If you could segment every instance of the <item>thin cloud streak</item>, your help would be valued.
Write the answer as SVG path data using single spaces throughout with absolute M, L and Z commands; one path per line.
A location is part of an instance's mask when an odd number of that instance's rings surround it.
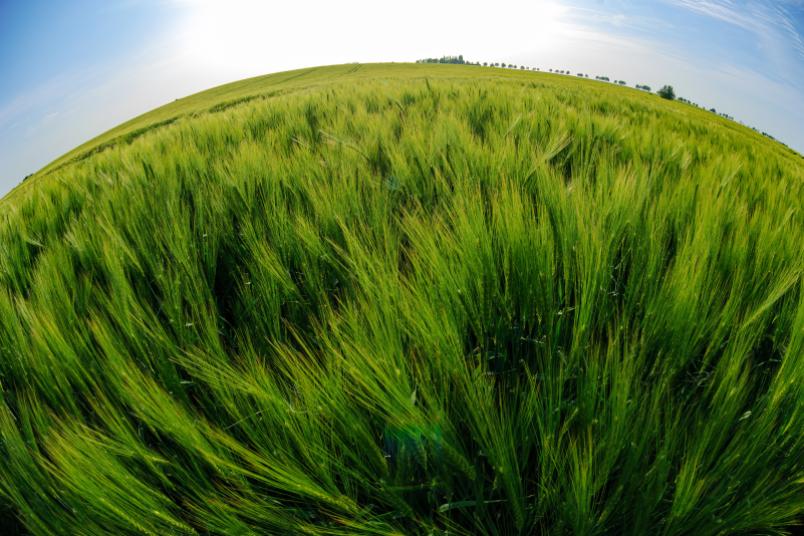
M 800 57 L 804 59 L 804 39 L 797 29 L 788 11 L 779 2 L 745 2 L 738 5 L 734 0 L 667 0 L 672 4 L 686 9 L 739 27 L 754 34 L 764 40 L 769 41 L 778 41 L 787 38 Z

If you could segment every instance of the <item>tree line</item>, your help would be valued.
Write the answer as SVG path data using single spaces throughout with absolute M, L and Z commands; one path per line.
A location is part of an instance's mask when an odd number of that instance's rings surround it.
M 456 56 L 443 56 L 439 58 L 428 58 L 417 60 L 416 63 L 456 64 L 535 71 L 540 71 L 540 67 L 532 67 L 502 62 L 476 62 L 466 61 L 463 55 Z M 675 100 L 705 110 L 706 108 L 683 97 L 676 96 L 674 88 L 670 85 L 665 85 L 655 92 L 660 97 L 669 100 Z M 627 82 L 623 80 L 611 80 L 608 76 L 598 75 L 593 78 L 598 81 L 613 83 L 622 86 L 626 86 Z M 567 69 L 559 69 L 549 68 L 546 72 L 564 75 L 571 75 L 571 71 Z M 709 108 L 708 111 L 730 120 L 735 121 L 734 117 L 726 113 L 719 112 L 714 108 Z M 634 88 L 648 92 L 652 92 L 651 86 L 637 83 Z M 755 131 L 773 140 L 778 141 L 771 135 L 763 131 L 761 132 L 754 127 L 750 127 Z M 576 77 L 589 78 L 587 73 L 576 73 Z

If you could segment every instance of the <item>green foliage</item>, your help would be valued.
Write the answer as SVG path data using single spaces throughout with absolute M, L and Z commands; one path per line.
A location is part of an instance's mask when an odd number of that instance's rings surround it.
M 464 61 L 463 54 L 458 56 L 443 56 L 439 58 L 429 58 L 417 60 L 417 63 L 424 63 L 447 64 L 472 64 Z
M 35 176 L 0 205 L 0 528 L 39 534 L 690 534 L 788 534 L 804 508 L 804 420 L 803 161 L 770 139 L 703 111 L 611 85 L 529 72 L 421 65 L 324 67 L 299 78 L 278 75 L 198 95 L 126 126 L 135 136 L 106 135 L 102 149 Z
M 675 93 L 673 87 L 668 85 L 666 85 L 657 91 L 657 94 L 664 99 L 671 100 L 675 99 Z

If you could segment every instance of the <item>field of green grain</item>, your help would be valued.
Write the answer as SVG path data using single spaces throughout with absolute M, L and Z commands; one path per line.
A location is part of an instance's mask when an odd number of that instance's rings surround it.
M 562 535 L 768 535 L 793 533 L 804 512 L 804 213 L 804 158 L 734 122 L 644 92 L 550 74 L 453 65 L 354 64 L 282 73 L 231 84 L 176 101 L 102 135 L 51 164 L 0 201 L 0 534 Z

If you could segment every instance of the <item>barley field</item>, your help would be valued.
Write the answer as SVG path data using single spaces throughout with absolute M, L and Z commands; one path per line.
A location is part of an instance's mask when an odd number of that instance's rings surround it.
M 795 533 L 804 513 L 804 213 L 804 157 L 746 128 L 685 104 L 610 84 L 541 73 L 454 65 L 354 64 L 293 71 L 238 82 L 173 102 L 100 136 L 44 168 L 0 201 L 0 534 L 397 535 L 778 535 Z

